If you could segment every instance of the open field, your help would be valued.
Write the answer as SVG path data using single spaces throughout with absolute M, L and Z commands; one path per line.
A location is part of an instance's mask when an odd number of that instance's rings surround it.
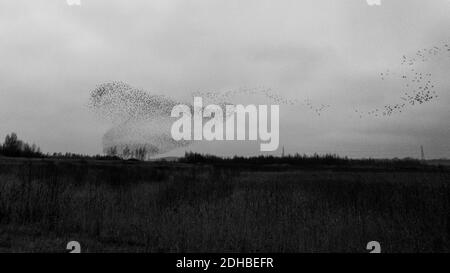
M 73 240 L 80 241 L 83 252 L 358 252 L 367 252 L 365 248 L 368 241 L 380 241 L 383 252 L 450 252 L 450 170 L 444 167 L 403 168 L 399 169 L 386 168 L 321 166 L 304 168 L 286 165 L 268 166 L 227 166 L 223 165 L 116 161 L 54 160 L 50 159 L 32 160 L 2 158 L 0 162 L 0 252 L 64 252 L 67 242 Z

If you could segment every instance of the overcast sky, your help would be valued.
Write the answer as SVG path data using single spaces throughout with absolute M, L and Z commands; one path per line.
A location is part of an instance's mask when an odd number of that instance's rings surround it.
M 415 67 L 420 71 L 432 73 L 439 98 L 388 117 L 360 117 L 354 114 L 354 109 L 370 110 L 398 102 L 402 93 L 396 80 L 380 80 L 380 73 L 387 70 L 402 73 L 401 59 L 403 55 L 414 55 L 417 50 L 450 41 L 450 0 L 382 0 L 382 6 L 369 6 L 365 0 L 201 0 L 127 0 L 81 0 L 81 6 L 69 6 L 65 0 L 0 0 L 0 137 L 14 131 L 24 140 L 38 144 L 46 152 L 70 152 L 94 154 L 102 152 L 102 136 L 112 126 L 91 113 L 87 107 L 90 91 L 100 83 L 119 80 L 154 93 L 175 97 L 197 92 L 265 86 L 284 96 L 301 100 L 308 99 L 317 104 L 330 104 L 330 108 L 319 117 L 305 107 L 281 107 L 281 145 L 290 153 L 335 152 L 342 155 L 370 157 L 420 156 L 420 145 L 424 146 L 427 157 L 450 157 L 450 76 L 450 54 L 443 54 Z M 260 146 L 254 143 L 243 148 L 242 143 L 225 143 L 215 142 L 188 147 L 196 151 L 223 154 L 257 154 Z

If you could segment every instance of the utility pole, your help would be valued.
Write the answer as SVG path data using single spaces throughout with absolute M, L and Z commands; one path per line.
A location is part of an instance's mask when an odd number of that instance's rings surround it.
M 425 161 L 425 156 L 423 147 L 421 144 L 421 160 L 424 161 Z
M 285 149 L 283 145 L 282 150 L 282 158 L 286 157 L 285 156 Z

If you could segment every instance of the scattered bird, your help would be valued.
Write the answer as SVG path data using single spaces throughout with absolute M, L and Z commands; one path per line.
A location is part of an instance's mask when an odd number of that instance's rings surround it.
M 419 65 L 434 60 L 432 58 L 450 56 L 450 47 L 448 43 L 441 43 L 443 44 L 421 49 L 415 52 L 414 56 L 410 57 L 404 55 L 401 57 L 400 64 L 406 68 L 403 73 L 395 73 L 388 69 L 380 74 L 380 78 L 383 82 L 388 79 L 395 79 L 403 81 L 403 94 L 400 98 L 400 101 L 390 104 L 368 111 L 354 110 L 359 116 L 361 118 L 365 116 L 387 117 L 397 113 L 401 113 L 405 111 L 407 107 L 418 106 L 432 101 L 438 98 L 436 90 L 436 83 L 434 82 L 432 73 L 420 72 Z
M 226 101 L 233 101 L 237 102 L 236 104 L 240 102 L 239 96 L 261 96 L 268 100 L 272 104 L 282 105 L 297 106 L 302 105 L 315 114 L 319 116 L 325 111 L 331 107 L 330 105 L 326 104 L 320 104 L 316 105 L 309 99 L 304 99 L 303 101 L 293 98 L 288 98 L 277 93 L 273 92 L 271 88 L 260 88 L 256 87 L 254 88 L 241 88 L 234 90 L 221 91 L 209 92 L 197 92 L 192 95 L 196 96 L 200 96 L 204 98 L 210 99 L 212 101 L 220 101 L 223 103 Z

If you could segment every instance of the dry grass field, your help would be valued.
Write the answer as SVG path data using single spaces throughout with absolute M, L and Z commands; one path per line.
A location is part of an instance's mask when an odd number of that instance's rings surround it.
M 220 166 L 212 164 L 203 164 L 113 161 L 5 159 L 0 160 L 0 252 L 64 252 L 68 241 L 75 240 L 81 243 L 83 252 L 321 252 L 368 252 L 365 248 L 368 241 L 380 241 L 383 252 L 450 252 L 449 212 L 450 208 L 450 171 L 442 167 L 393 169 L 364 167 L 352 168 L 326 167 L 306 168 L 284 165 L 247 168 L 240 166 Z

